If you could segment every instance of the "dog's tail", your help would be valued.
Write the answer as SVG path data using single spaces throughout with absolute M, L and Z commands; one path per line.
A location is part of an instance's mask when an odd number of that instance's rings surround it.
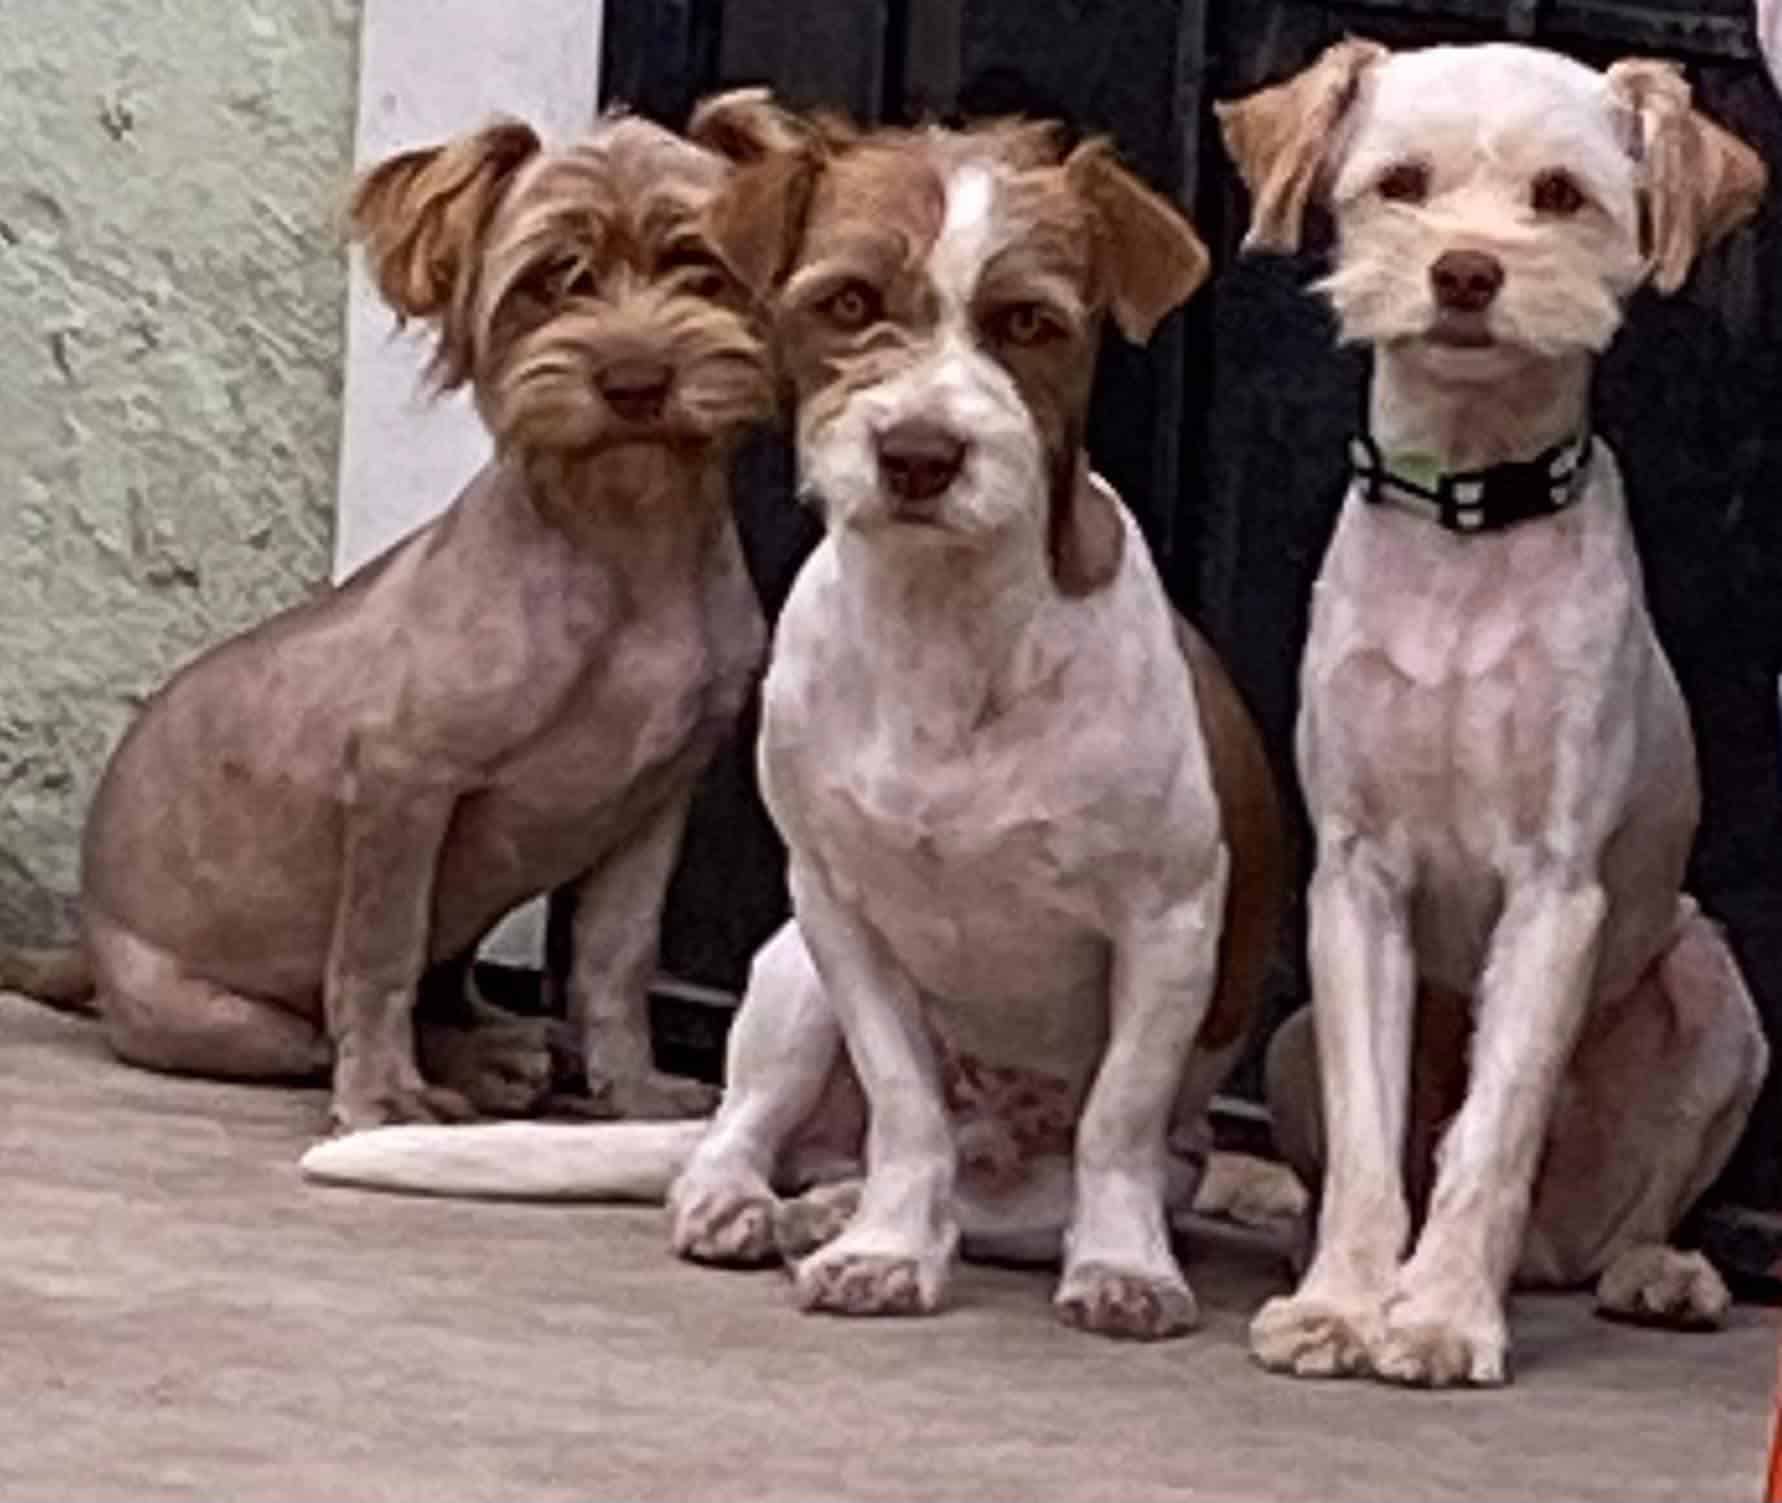
M 15 991 L 57 1009 L 89 1016 L 96 1015 L 94 971 L 84 946 L 76 944 L 62 947 L 21 947 L 0 945 L 0 991 Z
M 640 1202 L 659 1205 L 707 1130 L 708 1119 L 663 1122 L 567 1123 L 514 1122 L 463 1126 L 396 1126 L 371 1129 L 316 1144 L 303 1155 L 299 1167 L 307 1178 L 326 1183 L 445 1196 L 536 1201 Z

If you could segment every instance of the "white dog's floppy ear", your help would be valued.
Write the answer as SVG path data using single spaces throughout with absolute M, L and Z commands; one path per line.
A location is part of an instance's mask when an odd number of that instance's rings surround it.
M 1226 146 L 1252 197 L 1252 221 L 1243 249 L 1297 250 L 1301 242 L 1306 209 L 1325 170 L 1343 118 L 1354 103 L 1367 70 L 1390 55 L 1384 45 L 1350 37 L 1327 48 L 1314 63 L 1292 78 L 1234 102 L 1214 105 Z
M 1206 280 L 1210 262 L 1208 251 L 1185 218 L 1167 201 L 1120 165 L 1109 142 L 1097 138 L 1076 147 L 1063 166 L 1075 191 L 1095 209 L 1102 226 L 1104 255 L 1111 274 L 1110 310 L 1122 333 L 1135 344 L 1144 344 L 1164 316 L 1182 303 Z
M 821 163 L 821 142 L 815 130 L 776 104 L 765 88 L 734 90 L 703 101 L 694 111 L 687 132 L 689 139 L 740 164 L 731 182 L 716 198 L 707 216 L 707 230 L 720 254 L 743 283 L 759 298 L 771 290 L 785 271 L 802 231 L 804 216 Z
M 1652 283 L 1662 293 L 1674 292 L 1682 285 L 1695 258 L 1754 214 L 1763 194 L 1768 172 L 1755 151 L 1692 107 L 1690 87 L 1678 66 L 1657 60 L 1631 59 L 1612 64 L 1606 75 L 1612 97 L 1631 114 L 1631 146 L 1642 165 Z

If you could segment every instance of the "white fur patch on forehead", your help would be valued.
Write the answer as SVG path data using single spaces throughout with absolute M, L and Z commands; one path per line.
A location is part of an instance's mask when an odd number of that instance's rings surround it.
M 1561 54 L 1508 42 L 1465 46 L 1443 46 L 1391 54 L 1372 74 L 1337 185 L 1338 199 L 1365 187 L 1385 163 L 1412 158 L 1461 174 L 1482 162 L 1526 173 L 1562 165 L 1610 196 L 1632 195 L 1635 174 L 1623 127 L 1602 74 Z
M 997 241 L 996 212 L 997 181 L 993 168 L 982 162 L 966 162 L 951 173 L 945 184 L 945 210 L 942 226 L 928 257 L 928 272 L 935 289 L 945 303 L 959 309 L 969 304 L 978 279 Z

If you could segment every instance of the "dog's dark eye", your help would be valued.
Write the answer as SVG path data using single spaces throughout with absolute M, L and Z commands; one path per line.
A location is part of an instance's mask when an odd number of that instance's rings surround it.
M 986 327 L 995 339 L 1014 346 L 1027 347 L 1048 343 L 1062 337 L 1066 331 L 1055 316 L 1038 303 L 1024 302 L 1009 305 L 994 311 L 986 320 Z
M 1586 196 L 1572 175 L 1562 169 L 1554 169 L 1539 174 L 1533 181 L 1530 198 L 1531 205 L 1537 213 L 1558 217 L 1569 217 L 1580 211 L 1586 204 Z
M 853 280 L 844 284 L 818 304 L 818 311 L 837 329 L 850 332 L 860 330 L 877 321 L 882 316 L 882 300 L 877 290 L 861 280 Z
M 1379 180 L 1377 188 L 1381 197 L 1393 203 L 1420 204 L 1427 200 L 1430 184 L 1429 170 L 1424 164 L 1416 162 L 1402 162 L 1388 169 Z
M 693 296 L 705 298 L 720 297 L 730 286 L 729 275 L 718 260 L 699 246 L 672 247 L 657 264 L 657 276 L 674 278 L 678 287 Z

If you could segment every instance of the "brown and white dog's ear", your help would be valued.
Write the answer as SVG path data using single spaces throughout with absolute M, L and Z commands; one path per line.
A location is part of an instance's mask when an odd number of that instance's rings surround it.
M 1093 479 L 1079 461 L 1069 481 L 1055 488 L 1048 520 L 1048 554 L 1052 577 L 1060 593 L 1077 599 L 1107 586 L 1118 572 L 1124 552 L 1124 530 L 1116 501 L 1103 486 Z
M 803 122 L 775 102 L 770 91 L 762 86 L 730 90 L 702 100 L 693 110 L 686 133 L 688 139 L 739 164 L 758 161 L 774 154 L 800 150 L 812 134 Z
M 730 269 L 755 297 L 763 297 L 778 284 L 792 261 L 803 227 L 805 214 L 820 166 L 816 153 L 802 150 L 776 154 L 738 169 L 729 185 L 714 200 L 706 218 L 708 236 Z
M 1629 59 L 1614 64 L 1605 73 L 1612 96 L 1630 114 L 1630 146 L 1642 167 L 1651 278 L 1658 291 L 1671 294 L 1683 284 L 1696 257 L 1750 217 L 1757 209 L 1766 186 L 1767 168 L 1754 150 L 1692 107 L 1690 86 L 1679 67 L 1659 60 Z
M 1214 105 L 1226 147 L 1252 197 L 1252 219 L 1243 248 L 1294 252 L 1301 245 L 1306 211 L 1328 166 L 1333 144 L 1340 139 L 1342 121 L 1355 102 L 1367 71 L 1389 55 L 1388 48 L 1370 41 L 1349 37 L 1327 48 L 1309 67 L 1285 81 L 1234 102 Z
M 1208 251 L 1185 218 L 1164 198 L 1149 188 L 1119 163 L 1109 142 L 1094 139 L 1079 146 L 1064 163 L 1064 170 L 1077 193 L 1094 208 L 1101 223 L 1103 252 L 1111 275 L 1110 309 L 1121 332 L 1135 344 L 1144 344 L 1164 316 L 1182 303 L 1206 280 L 1210 262 Z
M 349 210 L 352 232 L 366 247 L 369 268 L 382 297 L 401 318 L 439 319 L 441 339 L 434 372 L 443 386 L 457 385 L 470 375 L 470 336 L 463 316 L 477 248 L 494 210 L 514 173 L 540 150 L 540 140 L 529 126 L 513 120 L 501 120 L 443 145 L 400 153 L 369 170 L 356 184 Z
M 777 284 L 793 257 L 821 160 L 820 136 L 814 128 L 776 104 L 766 89 L 752 88 L 730 91 L 703 101 L 695 110 L 686 133 L 693 142 L 726 156 L 739 165 L 730 182 L 714 201 L 707 215 L 707 234 L 731 270 L 754 295 L 761 298 Z

